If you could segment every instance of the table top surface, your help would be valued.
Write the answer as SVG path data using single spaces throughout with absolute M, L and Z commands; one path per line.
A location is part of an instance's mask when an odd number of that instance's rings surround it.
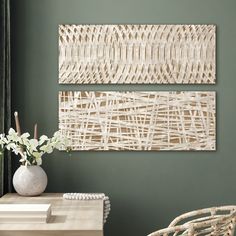
M 83 200 L 69 200 L 63 199 L 63 193 L 45 193 L 40 196 L 34 197 L 23 197 L 13 193 L 9 193 L 0 198 L 0 204 L 12 204 L 16 203 L 19 204 L 23 203 L 30 204 L 34 204 L 51 203 L 52 215 L 50 218 L 48 223 L 0 223 L 0 230 L 8 231 L 19 230 L 32 230 L 36 231 L 38 230 L 42 231 L 44 230 L 51 231 L 49 230 L 78 231 L 95 230 L 99 231 L 103 231 L 103 200 Z

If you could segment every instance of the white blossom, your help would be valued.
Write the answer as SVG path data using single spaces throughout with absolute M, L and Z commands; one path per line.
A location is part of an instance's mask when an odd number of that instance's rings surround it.
M 13 128 L 10 128 L 7 136 L 8 141 L 18 142 L 20 139 L 20 138 L 17 133 Z
M 46 135 L 42 135 L 39 139 L 39 145 L 42 145 L 44 142 L 49 140 L 49 139 Z
M 44 135 L 43 135 L 38 139 L 40 140 L 34 139 L 30 139 L 30 134 L 28 133 L 23 133 L 20 137 L 17 133 L 13 128 L 10 128 L 10 129 L 7 136 L 4 135 L 6 134 L 0 134 L 0 152 L 2 152 L 5 148 L 9 150 L 10 150 L 17 155 L 20 154 L 21 157 L 20 162 L 25 165 L 36 165 L 34 164 L 41 165 L 42 163 L 42 158 L 43 154 L 48 153 L 48 154 L 52 153 L 54 149 L 57 149 L 66 148 L 68 144 L 68 139 L 62 135 L 60 131 L 55 132 L 52 138 L 48 138 L 48 136 Z

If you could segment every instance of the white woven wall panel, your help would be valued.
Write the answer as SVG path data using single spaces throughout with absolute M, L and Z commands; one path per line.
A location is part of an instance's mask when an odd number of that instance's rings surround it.
M 59 83 L 64 84 L 141 84 L 215 84 L 215 27 L 214 25 L 59 25 Z
M 215 92 L 95 92 L 61 91 L 59 94 L 59 128 L 63 134 L 69 138 L 73 150 L 96 150 L 100 151 L 109 150 L 135 150 L 135 151 L 148 150 L 215 150 L 216 141 L 215 118 Z

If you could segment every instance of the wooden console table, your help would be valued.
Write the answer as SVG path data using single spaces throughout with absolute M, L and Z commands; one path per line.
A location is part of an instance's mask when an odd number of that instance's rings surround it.
M 103 200 L 92 200 L 88 201 L 72 200 L 66 200 L 61 196 L 64 194 L 58 193 L 45 193 L 40 196 L 36 197 L 22 197 L 16 194 L 7 194 L 0 198 L 0 204 L 7 203 L 26 203 L 30 204 L 39 203 L 50 203 L 52 207 L 52 216 L 48 223 L 40 223 L 36 224 L 24 223 L 19 224 L 11 223 L 0 223 L 0 235 L 3 236 L 72 236 L 103 236 Z

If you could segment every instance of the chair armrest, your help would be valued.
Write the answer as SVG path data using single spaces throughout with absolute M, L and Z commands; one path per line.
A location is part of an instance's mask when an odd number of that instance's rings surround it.
M 196 216 L 207 214 L 210 216 L 214 216 L 217 212 L 221 212 L 230 211 L 230 212 L 235 211 L 236 207 L 236 206 L 224 206 L 222 207 L 214 207 L 203 209 L 193 211 L 186 213 L 183 214 L 175 218 L 169 225 L 169 227 L 175 226 L 180 222 L 186 219 L 187 220 L 186 224 L 188 221 L 192 221 L 191 219 L 187 219 Z M 182 222 L 181 224 L 183 224 Z M 223 217 L 223 214 L 222 215 Z
M 168 235 L 176 232 L 180 232 L 182 231 L 183 233 L 192 226 L 186 224 L 186 225 L 175 226 L 162 229 L 154 232 L 148 235 L 149 236 L 168 236 Z

